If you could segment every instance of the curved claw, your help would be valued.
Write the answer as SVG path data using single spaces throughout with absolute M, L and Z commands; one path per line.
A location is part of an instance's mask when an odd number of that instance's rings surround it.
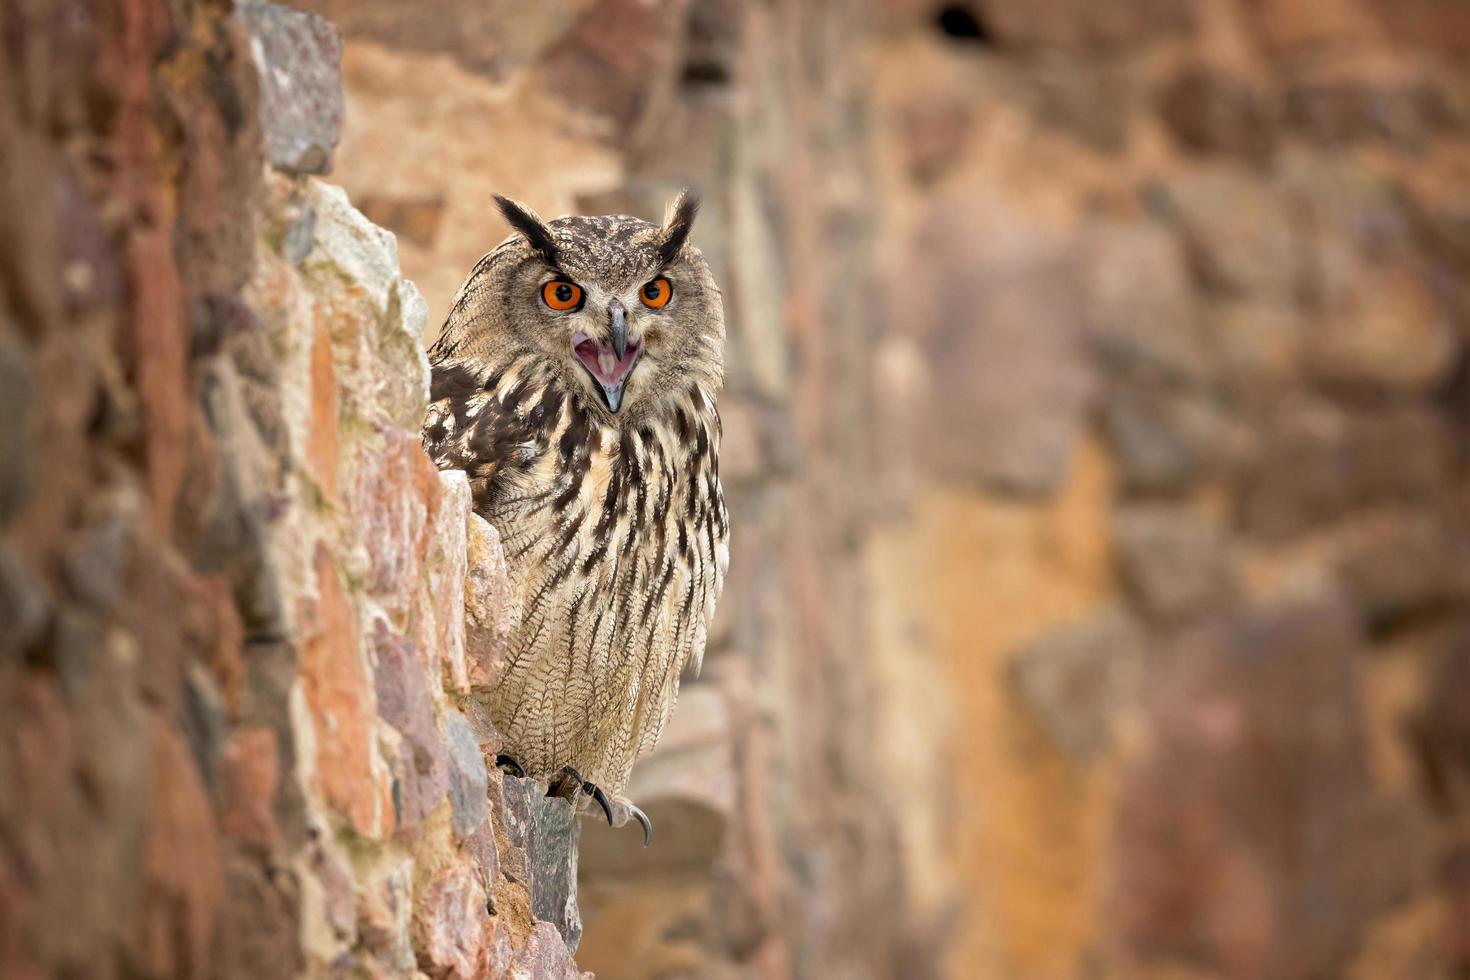
M 522 764 L 512 756 L 505 754 L 498 754 L 496 758 L 496 767 L 504 769 L 513 769 L 515 775 L 521 778 L 525 778 L 527 774 Z
M 644 834 L 644 844 L 645 848 L 650 846 L 652 837 L 652 823 L 648 816 L 638 807 L 630 803 L 629 808 L 631 814 L 642 826 Z
M 584 790 L 590 793 L 602 809 L 605 815 L 609 826 L 613 826 L 613 812 L 605 793 L 601 788 L 591 784 L 584 784 Z

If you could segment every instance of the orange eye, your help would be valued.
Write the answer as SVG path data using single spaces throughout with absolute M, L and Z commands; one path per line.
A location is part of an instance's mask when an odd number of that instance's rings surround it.
M 668 279 L 661 277 L 650 281 L 642 289 L 640 295 L 642 301 L 645 306 L 656 309 L 665 306 L 672 297 L 672 288 Z
M 542 287 L 542 298 L 548 307 L 557 311 L 566 311 L 575 309 L 581 305 L 583 297 L 583 290 L 575 284 L 565 280 L 552 280 Z

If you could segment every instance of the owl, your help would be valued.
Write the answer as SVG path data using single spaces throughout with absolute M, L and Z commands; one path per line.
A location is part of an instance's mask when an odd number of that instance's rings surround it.
M 649 843 L 652 824 L 624 794 L 634 758 L 655 745 L 674 707 L 682 672 L 698 670 L 728 562 L 728 519 L 718 472 L 721 425 L 715 398 L 722 385 L 724 329 L 720 292 L 702 255 L 688 241 L 698 205 L 686 191 L 672 204 L 661 226 L 625 215 L 571 216 L 545 221 L 523 204 L 496 197 L 513 234 L 478 262 L 457 295 L 440 336 L 429 351 L 433 381 L 422 441 L 437 467 L 467 472 L 476 511 L 499 530 L 522 614 L 510 637 L 503 672 L 489 696 L 490 713 L 504 740 L 502 766 L 547 779 L 556 794 L 592 798 L 613 825 L 637 818 Z

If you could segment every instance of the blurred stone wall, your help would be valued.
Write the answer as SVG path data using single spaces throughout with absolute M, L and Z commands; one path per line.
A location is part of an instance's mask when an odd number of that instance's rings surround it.
M 731 334 L 724 470 L 736 527 L 731 578 L 703 678 L 689 685 L 664 744 L 634 775 L 661 835 L 649 853 L 589 826 L 583 834 L 584 966 L 605 977 L 844 976 L 1263 978 L 1460 976 L 1470 955 L 1470 829 L 1466 795 L 1470 641 L 1470 316 L 1470 18 L 1454 0 L 1218 0 L 825 2 L 714 0 L 453 4 L 431 22 L 388 3 L 311 2 L 344 27 L 347 119 L 338 175 L 365 212 L 400 232 L 406 273 L 424 287 L 432 333 L 465 269 L 506 232 L 487 203 L 492 190 L 524 198 L 543 212 L 624 210 L 654 218 L 677 187 L 692 183 L 707 200 L 696 234 L 723 285 Z
M 328 170 L 341 121 L 340 39 L 325 20 L 269 4 L 139 3 L 6 4 L 0 24 L 0 582 L 0 978 L 577 977 L 577 822 L 567 801 L 545 798 L 545 783 L 501 776 L 492 763 L 499 744 L 479 697 L 495 680 L 514 609 L 496 530 L 471 513 L 465 475 L 438 473 L 419 445 L 428 388 L 423 298 L 399 273 L 395 240 L 352 207 L 341 189 L 309 175 Z
M 909 843 L 924 895 L 960 900 L 946 962 L 953 977 L 1449 978 L 1470 969 L 1470 800 L 1465 794 L 1470 648 L 1470 149 L 1470 21 L 1457 3 L 1130 0 L 1109 4 L 988 2 L 951 6 L 893 2 L 874 12 L 871 147 L 884 216 L 881 281 L 885 327 L 875 360 L 892 502 L 868 543 L 880 615 L 891 625 L 881 656 L 912 707 L 948 690 L 952 726 L 923 732 L 909 792 L 951 781 L 953 798 Z

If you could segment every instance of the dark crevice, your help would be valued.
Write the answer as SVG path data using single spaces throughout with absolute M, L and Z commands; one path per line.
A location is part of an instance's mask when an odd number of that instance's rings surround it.
M 939 8 L 935 16 L 935 25 L 939 31 L 949 38 L 959 43 L 990 45 L 994 43 L 993 36 L 971 7 L 960 5 L 947 5 Z
M 731 80 L 729 69 L 723 64 L 711 61 L 689 62 L 683 67 L 682 82 L 685 87 L 723 87 L 728 85 Z

